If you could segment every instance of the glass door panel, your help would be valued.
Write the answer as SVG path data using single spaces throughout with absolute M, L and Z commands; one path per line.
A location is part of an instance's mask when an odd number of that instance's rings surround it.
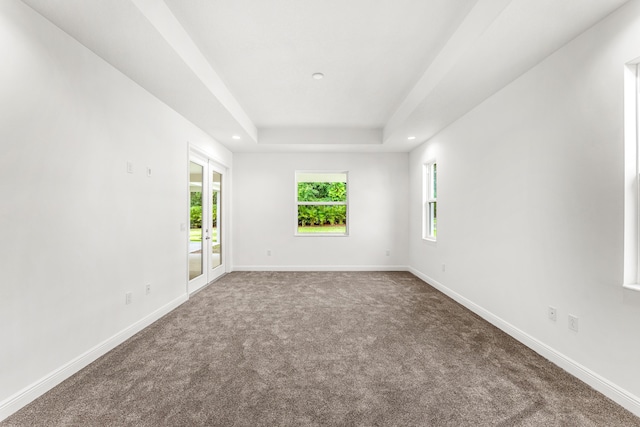
M 222 178 L 222 174 L 212 170 L 212 180 L 211 184 L 212 190 L 212 204 L 211 249 L 211 268 L 214 269 L 218 267 L 222 264 L 222 241 L 221 237 L 222 233 L 221 224 L 221 200 Z
M 190 206 L 189 248 L 189 281 L 203 274 L 203 241 L 205 241 L 203 230 L 203 207 L 202 200 L 203 202 L 204 166 L 191 161 L 189 170 Z
M 225 211 L 223 195 L 223 176 L 226 172 L 226 168 L 212 160 L 207 158 L 192 150 L 190 154 L 189 174 L 190 212 L 188 267 L 189 275 L 188 290 L 191 294 L 225 273 L 224 254 L 223 249 L 225 240 L 224 225 L 222 216 Z

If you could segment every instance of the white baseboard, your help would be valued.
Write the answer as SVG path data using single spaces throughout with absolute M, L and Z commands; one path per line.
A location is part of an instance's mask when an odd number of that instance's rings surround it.
M 234 265 L 231 271 L 300 271 L 304 272 L 319 271 L 409 271 L 409 267 L 404 265 L 322 265 Z
M 0 403 L 0 422 L 77 372 L 122 343 L 189 299 L 186 294 L 168 303 L 110 338 L 106 340 L 30 385 Z
M 634 414 L 640 417 L 640 398 L 632 394 L 568 357 L 493 314 L 485 309 L 412 267 L 409 267 L 409 271 L 427 283 L 478 315 L 544 357 L 620 405 Z

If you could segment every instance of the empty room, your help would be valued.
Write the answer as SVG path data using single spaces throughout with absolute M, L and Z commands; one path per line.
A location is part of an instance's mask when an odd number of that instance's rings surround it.
M 640 426 L 640 151 L 640 0 L 1 0 L 0 5 L 0 371 L 0 426 L 192 426 Z

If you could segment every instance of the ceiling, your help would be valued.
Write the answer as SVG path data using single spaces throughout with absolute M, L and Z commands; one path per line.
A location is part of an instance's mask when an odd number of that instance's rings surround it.
M 186 118 L 233 151 L 407 151 L 424 142 L 628 0 L 198 0 L 22 0 Z M 320 81 L 311 77 L 316 71 L 325 74 Z

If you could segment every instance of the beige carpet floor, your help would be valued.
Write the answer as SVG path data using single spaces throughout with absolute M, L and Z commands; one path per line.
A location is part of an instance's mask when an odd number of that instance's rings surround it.
M 409 273 L 283 272 L 231 273 L 198 293 L 186 303 L 4 421 L 3 426 L 502 426 L 640 426 L 639 419 Z

